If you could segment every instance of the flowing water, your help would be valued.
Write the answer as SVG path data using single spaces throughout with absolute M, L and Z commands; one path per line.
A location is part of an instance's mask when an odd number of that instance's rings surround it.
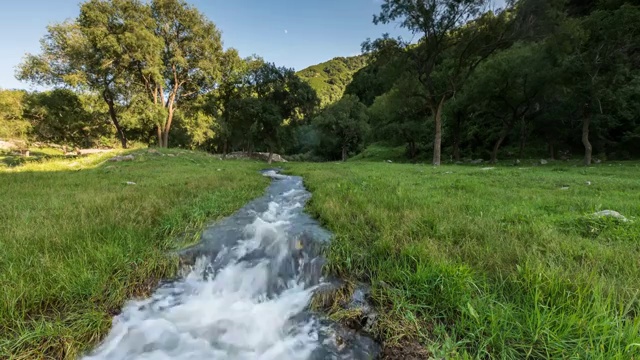
M 172 359 L 186 360 L 217 359 L 371 359 L 377 356 L 378 346 L 371 340 L 325 319 L 309 310 L 309 304 L 314 291 L 325 284 L 321 276 L 322 259 L 318 250 L 329 241 L 330 234 L 302 210 L 311 195 L 304 187 L 301 178 L 281 175 L 273 171 L 264 171 L 264 175 L 273 179 L 266 195 L 251 202 L 232 216 L 207 228 L 203 234 L 200 244 L 185 252 L 183 256 L 197 259 L 181 279 L 164 284 L 148 299 L 130 302 L 114 320 L 113 328 L 103 343 L 85 360 Z

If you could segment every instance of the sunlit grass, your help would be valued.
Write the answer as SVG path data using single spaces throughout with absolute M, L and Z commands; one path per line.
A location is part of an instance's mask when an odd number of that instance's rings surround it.
M 178 265 L 177 259 L 166 254 L 194 239 L 203 223 L 229 214 L 262 193 L 268 181 L 257 173 L 264 164 L 242 161 L 221 161 L 205 154 L 174 150 L 165 150 L 157 154 L 136 150 L 134 162 L 105 162 L 114 153 L 64 160 L 53 160 L 0 170 L 0 289 L 0 358 L 23 359 L 73 359 L 98 342 L 110 327 L 112 316 L 118 312 L 125 300 L 150 293 L 160 279 L 174 275 Z
M 640 284 L 640 167 L 637 163 L 603 164 L 589 168 L 557 163 L 545 166 L 499 167 L 490 170 L 480 166 L 444 166 L 436 168 L 424 165 L 352 162 L 347 164 L 288 164 L 289 171 L 302 175 L 313 196 L 309 209 L 336 235 L 328 252 L 328 271 L 343 278 L 372 283 L 373 299 L 380 311 L 380 319 L 373 333 L 389 345 L 404 341 L 418 341 L 437 358 L 474 358 L 535 359 L 558 358 L 630 359 L 640 357 L 640 324 L 638 296 Z M 632 222 L 593 218 L 591 214 L 604 209 L 617 210 Z M 335 307 L 328 307 L 335 317 L 348 316 Z

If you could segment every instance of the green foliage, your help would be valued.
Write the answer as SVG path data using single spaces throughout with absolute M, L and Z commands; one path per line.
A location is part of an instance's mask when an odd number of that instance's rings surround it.
M 31 130 L 31 124 L 23 119 L 25 104 L 25 99 L 27 95 L 26 91 L 16 90 L 4 90 L 0 89 L 0 138 L 12 138 L 25 139 Z
M 2 252 L 0 286 L 0 359 L 76 359 L 101 340 L 111 326 L 112 316 L 120 310 L 125 301 L 149 294 L 160 280 L 174 276 L 178 268 L 178 260 L 166 254 L 196 239 L 203 222 L 227 216 L 251 199 L 261 194 L 268 181 L 258 174 L 261 164 L 249 162 L 222 162 L 205 154 L 174 150 L 159 153 L 135 152 L 135 162 L 106 165 L 103 161 L 114 154 L 25 165 L 0 172 L 0 228 L 0 245 Z M 126 181 L 135 181 L 137 186 L 126 186 Z M 169 153 L 180 156 L 167 157 Z
M 351 83 L 353 75 L 366 65 L 367 58 L 364 56 L 354 56 L 352 57 L 338 57 L 326 62 L 311 66 L 298 72 L 297 75 L 304 80 L 308 82 L 317 93 L 320 99 L 320 105 L 324 107 L 337 101 L 341 98 L 344 93 L 346 87 Z
M 313 124 L 317 127 L 321 134 L 321 141 L 318 150 L 325 156 L 330 159 L 334 159 L 340 157 L 342 161 L 346 161 L 349 154 L 360 150 L 363 144 L 369 130 L 367 109 L 365 105 L 361 103 L 358 98 L 352 95 L 345 95 L 342 99 L 326 108 L 317 116 L 313 120 Z
M 27 116 L 32 124 L 35 138 L 41 141 L 62 144 L 76 145 L 87 148 L 97 145 L 101 138 L 111 136 L 111 128 L 108 116 L 101 101 L 90 96 L 80 96 L 70 90 L 59 89 L 47 92 L 35 93 L 29 96 L 28 112 Z

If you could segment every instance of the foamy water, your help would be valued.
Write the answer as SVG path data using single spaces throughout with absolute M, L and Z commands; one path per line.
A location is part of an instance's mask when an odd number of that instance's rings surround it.
M 201 243 L 186 253 L 198 259 L 180 280 L 163 285 L 148 299 L 130 302 L 114 320 L 113 328 L 105 340 L 86 360 L 168 359 L 189 360 L 212 359 L 301 359 L 332 359 L 372 358 L 378 349 L 370 340 L 356 336 L 351 347 L 337 346 L 335 325 L 308 312 L 308 306 L 314 291 L 322 284 L 320 272 L 323 261 L 316 250 L 329 239 L 329 234 L 304 212 L 302 208 L 311 195 L 304 189 L 301 178 L 284 176 L 271 171 L 263 173 L 274 179 L 266 195 L 250 203 L 233 216 L 213 225 L 204 232 Z

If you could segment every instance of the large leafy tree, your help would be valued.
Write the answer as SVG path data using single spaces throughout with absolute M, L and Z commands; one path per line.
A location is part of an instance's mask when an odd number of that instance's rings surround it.
M 537 44 L 517 44 L 495 55 L 480 65 L 468 83 L 461 97 L 475 110 L 474 118 L 485 120 L 485 136 L 489 137 L 489 129 L 497 127 L 499 131 L 494 138 L 494 143 L 491 153 L 491 162 L 496 162 L 500 147 L 516 125 L 520 123 L 521 131 L 525 132 L 521 136 L 521 151 L 526 139 L 526 130 L 527 118 L 539 110 L 539 102 L 545 87 L 552 82 L 556 75 L 548 59 L 542 46 Z M 492 126 L 495 121 L 499 122 L 497 126 Z
M 155 118 L 158 144 L 163 147 L 168 147 L 169 135 L 176 111 L 181 102 L 190 100 L 214 88 L 219 78 L 223 52 L 220 32 L 213 23 L 195 8 L 180 0 L 153 0 L 150 5 L 153 22 L 150 29 L 160 43 L 159 52 L 137 63 L 138 75 L 158 115 Z
M 102 106 L 94 106 L 94 98 L 89 95 L 79 95 L 67 89 L 57 89 L 51 91 L 36 93 L 29 96 L 27 113 L 25 115 L 32 124 L 35 138 L 42 141 L 88 147 L 96 145 L 102 137 L 107 137 L 112 134 L 109 127 L 109 118 Z
M 18 78 L 35 82 L 44 85 L 65 86 L 77 89 L 86 89 L 100 94 L 107 105 L 110 117 L 123 147 L 127 148 L 127 138 L 120 114 L 129 102 L 133 83 L 130 73 L 130 69 L 133 63 L 151 57 L 155 49 L 152 45 L 155 38 L 146 25 L 151 21 L 149 8 L 137 0 L 90 0 L 80 6 L 80 14 L 75 21 L 48 26 L 48 33 L 41 42 L 43 52 L 39 55 L 28 55 L 18 70 Z
M 350 152 L 357 150 L 361 147 L 369 130 L 367 109 L 365 105 L 361 103 L 357 97 L 353 95 L 345 95 L 342 99 L 323 110 L 313 121 L 314 125 L 320 130 L 325 139 L 329 139 L 328 143 L 335 143 L 340 152 L 342 161 L 346 161 Z
M 206 101 L 204 107 L 204 112 L 215 118 L 216 143 L 219 151 L 226 155 L 236 144 L 242 144 L 248 140 L 246 129 L 250 128 L 253 118 L 243 107 L 249 105 L 242 101 L 252 95 L 251 74 L 265 63 L 262 59 L 255 57 L 241 59 L 236 49 L 227 49 L 221 59 L 221 75 L 218 86 L 206 96 Z
M 277 66 L 267 63 L 252 71 L 251 76 L 252 90 L 253 94 L 250 100 L 254 114 L 255 119 L 251 128 L 251 133 L 258 135 L 266 146 L 269 152 L 269 161 L 274 150 L 281 146 L 281 140 L 284 131 L 297 125 L 302 119 L 311 114 L 319 104 L 318 96 L 308 83 L 298 77 L 292 69 Z

